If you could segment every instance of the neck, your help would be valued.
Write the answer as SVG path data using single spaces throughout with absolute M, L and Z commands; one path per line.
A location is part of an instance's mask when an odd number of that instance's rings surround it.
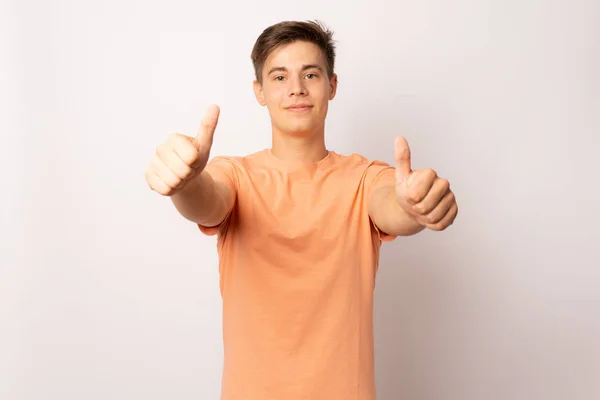
M 323 159 L 328 153 L 324 140 L 324 132 L 307 135 L 296 136 L 289 134 L 282 134 L 274 130 L 272 137 L 272 147 L 271 151 L 274 156 L 282 160 L 287 161 L 314 163 Z

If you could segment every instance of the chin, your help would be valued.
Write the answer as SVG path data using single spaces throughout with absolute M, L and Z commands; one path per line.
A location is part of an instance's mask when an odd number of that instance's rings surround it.
M 294 136 L 304 136 L 308 135 L 312 132 L 314 132 L 317 126 L 309 121 L 285 121 L 285 123 L 280 124 L 276 124 L 277 130 Z
M 298 136 L 306 136 L 310 134 L 315 131 L 316 127 L 311 125 L 292 125 L 294 126 L 289 126 L 285 131 L 293 135 Z

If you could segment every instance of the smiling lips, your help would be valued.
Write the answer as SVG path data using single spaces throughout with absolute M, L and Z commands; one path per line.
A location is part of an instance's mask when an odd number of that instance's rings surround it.
M 311 105 L 307 104 L 294 104 L 296 105 L 292 105 L 286 108 L 288 111 L 295 112 L 301 112 L 310 110 L 312 107 Z

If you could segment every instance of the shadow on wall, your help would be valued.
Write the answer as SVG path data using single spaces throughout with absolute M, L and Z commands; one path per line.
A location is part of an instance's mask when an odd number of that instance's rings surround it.
M 503 332 L 490 333 L 486 327 L 486 313 L 494 311 L 493 294 L 485 292 L 493 286 L 494 274 L 490 277 L 490 269 L 500 270 L 481 258 L 487 252 L 493 252 L 483 236 L 472 238 L 458 219 L 454 224 L 442 232 L 426 230 L 414 236 L 397 238 L 393 243 L 383 243 L 375 290 L 375 368 L 378 399 L 443 400 L 460 400 L 490 398 L 501 398 L 503 392 L 510 391 L 502 382 L 507 367 L 496 362 L 500 359 L 491 355 L 497 339 Z M 496 365 L 488 365 L 495 357 Z M 469 243 L 468 249 L 463 243 Z
M 383 243 L 375 290 L 375 364 L 378 399 L 409 399 L 414 400 L 439 398 L 434 396 L 439 379 L 447 366 L 435 361 L 440 355 L 434 349 L 438 350 L 445 345 L 443 332 L 447 332 L 447 318 L 441 316 L 442 308 L 447 309 L 452 307 L 447 304 L 440 308 L 442 301 L 451 301 L 449 293 L 459 290 L 443 269 L 448 267 L 449 260 L 460 259 L 460 254 L 452 254 L 452 249 L 441 246 L 431 249 L 450 235 L 451 226 L 447 232 L 436 236 L 425 231 L 410 237 L 399 237 L 392 243 Z
M 483 237 L 466 239 L 473 234 L 463 229 L 468 215 L 462 193 L 458 192 L 459 214 L 455 223 L 443 232 L 425 230 L 414 236 L 396 238 L 393 242 L 383 242 L 375 290 L 375 368 L 378 400 L 408 399 L 412 400 L 459 399 L 461 395 L 478 393 L 479 388 L 464 389 L 456 388 L 457 383 L 468 385 L 470 377 L 464 377 L 466 369 L 458 370 L 457 365 L 466 362 L 462 358 L 473 319 L 467 297 L 477 290 L 477 274 L 472 274 L 471 267 L 477 263 L 475 254 L 465 247 L 464 243 L 470 243 L 469 247 L 476 246 L 480 255 L 486 246 Z M 356 133 L 347 137 L 362 155 L 394 164 L 393 143 L 397 134 L 414 138 L 413 170 L 431 167 L 436 169 L 436 165 L 419 165 L 424 158 L 414 147 L 419 147 L 418 143 L 438 143 L 433 136 L 439 130 L 426 117 L 427 111 L 414 106 L 395 113 L 390 110 L 378 110 L 374 125 L 358 116 L 350 117 L 352 126 Z M 442 176 L 449 179 L 454 190 L 463 185 L 458 176 Z M 439 150 L 428 148 L 428 152 Z

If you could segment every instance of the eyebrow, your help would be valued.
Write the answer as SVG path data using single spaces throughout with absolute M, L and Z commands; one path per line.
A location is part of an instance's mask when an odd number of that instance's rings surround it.
M 320 65 L 316 64 L 306 64 L 302 66 L 302 71 L 304 71 L 310 69 L 316 69 L 320 71 L 324 71 Z M 287 72 L 287 68 L 285 67 L 280 66 L 278 67 L 274 67 L 269 70 L 268 75 L 272 74 L 274 72 Z

